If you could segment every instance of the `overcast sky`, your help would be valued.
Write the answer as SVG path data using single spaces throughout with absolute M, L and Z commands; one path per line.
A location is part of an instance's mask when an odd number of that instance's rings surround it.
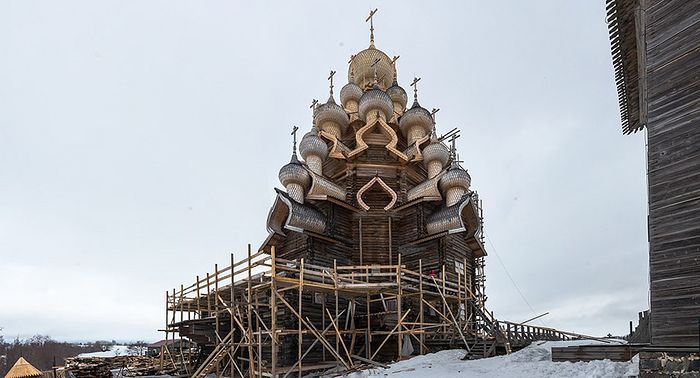
M 158 340 L 164 321 L 164 292 L 228 262 L 231 251 L 242 258 L 248 242 L 258 247 L 266 236 L 265 220 L 274 197 L 278 168 L 290 159 L 290 128 L 296 123 L 305 132 L 311 125 L 311 98 L 326 99 L 328 70 L 337 70 L 344 85 L 348 58 L 368 45 L 368 27 L 364 20 L 370 8 L 379 7 L 375 25 L 377 47 L 398 59 L 399 82 L 407 88 L 414 74 L 421 77 L 421 105 L 440 108 L 438 129 L 462 128 L 458 149 L 484 202 L 487 239 L 487 302 L 498 318 L 519 321 L 549 311 L 539 324 L 587 334 L 625 333 L 638 312 L 647 308 L 646 188 L 643 135 L 622 136 L 602 1 L 422 2 L 248 1 L 0 1 L 0 324 L 7 339 L 41 333 L 65 340 L 93 339 Z

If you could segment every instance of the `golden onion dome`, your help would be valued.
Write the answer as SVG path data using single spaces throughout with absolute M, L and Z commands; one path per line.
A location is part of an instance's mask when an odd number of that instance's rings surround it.
M 376 84 L 374 88 L 364 93 L 360 99 L 359 103 L 358 112 L 361 119 L 366 120 L 369 114 L 374 111 L 378 111 L 382 113 L 385 119 L 389 119 L 393 113 L 393 104 L 389 95 L 380 89 Z
M 340 105 L 336 104 L 332 96 L 331 96 L 326 103 L 319 106 L 314 110 L 314 125 L 320 129 L 324 124 L 324 123 L 331 122 L 339 125 L 342 133 L 346 131 L 349 123 L 349 119 L 344 109 Z
M 401 117 L 399 121 L 399 126 L 405 137 L 411 129 L 416 125 L 420 126 L 425 132 L 425 134 L 430 133 L 433 127 L 433 118 L 430 112 L 426 109 L 420 106 L 418 102 L 414 101 L 412 107 L 405 112 Z
M 311 182 L 311 178 L 308 172 L 299 161 L 295 153 L 293 153 L 290 162 L 282 167 L 279 172 L 278 177 L 283 186 L 287 187 L 290 184 L 298 184 L 307 190 L 309 187 Z
M 444 195 L 450 189 L 456 187 L 460 187 L 466 191 L 469 189 L 471 182 L 471 178 L 468 172 L 463 169 L 454 161 L 447 172 L 440 178 L 439 183 L 439 188 Z
M 317 156 L 324 160 L 328 155 L 328 146 L 318 135 L 317 127 L 313 126 L 311 131 L 305 134 L 302 139 L 299 145 L 299 151 L 303 159 L 307 161 L 309 156 Z
M 392 86 L 387 89 L 387 93 L 393 102 L 400 104 L 402 109 L 405 109 L 407 104 L 408 99 L 406 91 L 394 80 Z
M 340 92 L 340 100 L 342 105 L 347 108 L 348 101 L 353 101 L 358 102 L 363 93 L 363 91 L 358 85 L 351 81 L 344 86 L 343 86 Z
M 348 80 L 354 83 L 363 89 L 368 89 L 372 87 L 374 80 L 375 67 L 372 66 L 377 59 L 380 61 L 376 64 L 376 71 L 378 84 L 380 89 L 385 90 L 391 86 L 394 77 L 395 71 L 391 58 L 381 51 L 373 46 L 370 47 L 361 51 L 352 57 L 349 67 L 348 76 Z

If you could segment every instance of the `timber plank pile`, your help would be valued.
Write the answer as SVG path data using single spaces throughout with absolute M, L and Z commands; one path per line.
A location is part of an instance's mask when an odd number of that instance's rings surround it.
M 558 362 L 569 361 L 569 362 L 601 360 L 607 359 L 613 361 L 630 361 L 634 355 L 638 354 L 642 346 L 629 344 L 608 344 L 604 345 L 587 345 L 560 347 L 552 347 L 552 362 Z
M 161 366 L 160 359 L 151 357 L 141 356 L 117 356 L 115 357 L 78 357 L 70 358 L 66 360 L 65 370 L 70 371 L 75 378 L 109 378 L 113 377 L 112 370 L 120 370 L 123 376 L 139 376 L 169 374 L 175 372 L 171 364 L 165 364 Z

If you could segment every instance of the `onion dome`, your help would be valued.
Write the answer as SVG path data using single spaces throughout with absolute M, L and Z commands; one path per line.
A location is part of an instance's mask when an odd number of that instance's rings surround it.
M 385 90 L 391 86 L 394 75 L 394 67 L 391 59 L 385 53 L 371 45 L 370 47 L 358 53 L 352 57 L 349 67 L 348 76 L 349 81 L 353 82 L 361 88 L 370 88 L 374 82 L 374 78 L 375 66 L 377 75 L 379 88 Z M 373 67 L 374 62 L 379 58 L 379 62 Z
M 338 135 L 332 130 L 327 130 L 336 134 L 336 137 L 340 137 L 347 129 L 349 123 L 349 119 L 344 109 L 340 105 L 336 104 L 332 96 L 331 96 L 326 103 L 319 106 L 314 110 L 314 125 L 319 128 L 325 130 L 328 123 L 331 123 L 338 126 L 333 126 L 330 128 L 339 128 Z
M 414 101 L 412 107 L 405 112 L 401 117 L 399 121 L 399 125 L 402 133 L 406 136 L 413 134 L 410 130 L 418 128 L 420 129 L 423 135 L 430 133 L 433 127 L 433 118 L 430 112 L 426 109 L 420 106 L 418 102 Z
M 279 179 L 283 186 L 288 187 L 289 185 L 296 184 L 306 189 L 310 186 L 311 180 L 310 175 L 298 159 L 295 152 L 293 153 L 290 162 L 281 168 L 278 175 Z
M 389 119 L 393 112 L 393 104 L 391 99 L 388 94 L 383 91 L 376 84 L 374 88 L 364 93 L 360 99 L 358 111 L 361 119 L 366 120 L 368 115 L 369 115 L 373 112 L 380 112 L 384 117 L 384 119 Z
M 402 87 L 401 88 L 395 80 L 392 86 L 387 89 L 387 93 L 391 99 L 393 103 L 398 103 L 403 111 L 406 107 L 408 99 L 406 91 Z
M 347 104 L 351 101 L 358 102 L 363 93 L 363 91 L 358 85 L 351 81 L 344 86 L 343 86 L 340 92 L 340 100 L 342 105 L 347 108 Z
M 317 156 L 324 160 L 328 155 L 328 147 L 326 143 L 318 135 L 318 129 L 314 126 L 311 131 L 305 134 L 302 139 L 299 145 L 299 150 L 301 155 L 304 160 L 308 160 L 308 156 Z
M 440 168 L 442 169 L 448 161 L 450 157 L 450 152 L 448 148 L 433 135 L 431 141 L 422 151 L 424 164 L 427 166 L 432 162 L 440 162 Z
M 471 176 L 454 161 L 447 172 L 440 178 L 439 183 L 439 187 L 441 192 L 446 193 L 451 189 L 455 188 L 459 188 L 466 192 L 468 190 L 471 183 Z

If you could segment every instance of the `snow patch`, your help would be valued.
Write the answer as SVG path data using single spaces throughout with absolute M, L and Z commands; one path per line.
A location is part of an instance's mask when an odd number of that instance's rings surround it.
M 110 349 L 105 351 L 99 352 L 83 353 L 78 355 L 78 357 L 97 357 L 106 358 L 120 356 L 125 356 L 138 355 L 138 351 L 137 348 L 134 348 L 127 345 L 114 345 L 110 347 Z
M 412 377 L 431 377 L 452 378 L 474 376 L 489 378 L 551 377 L 594 378 L 624 378 L 638 375 L 638 356 L 628 362 L 615 362 L 608 360 L 600 360 L 588 362 L 551 362 L 551 347 L 597 344 L 601 343 L 584 339 L 575 341 L 558 341 L 533 344 L 517 352 L 507 355 L 477 360 L 465 361 L 461 360 L 465 353 L 463 350 L 448 350 L 426 355 L 418 356 L 391 365 L 386 369 L 379 368 L 366 370 L 345 375 L 350 378 L 370 378 L 389 377 L 393 378 Z

